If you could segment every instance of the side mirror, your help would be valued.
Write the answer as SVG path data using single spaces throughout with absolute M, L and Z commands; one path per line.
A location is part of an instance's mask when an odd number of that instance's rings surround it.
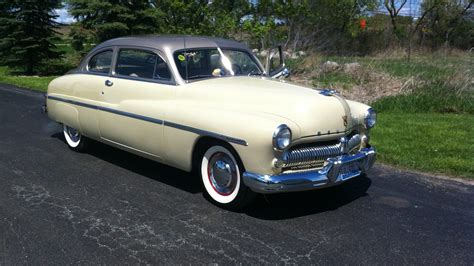
M 266 67 L 265 67 L 267 75 L 273 78 L 284 77 L 288 77 L 290 74 L 289 70 L 285 67 L 283 50 L 281 44 L 280 46 L 273 48 L 270 49 L 268 53 L 266 63 Z

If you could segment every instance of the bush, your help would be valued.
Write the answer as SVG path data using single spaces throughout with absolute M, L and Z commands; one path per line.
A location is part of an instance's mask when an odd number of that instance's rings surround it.
M 73 69 L 77 67 L 80 61 L 80 58 L 78 53 L 74 53 L 76 54 L 70 54 L 63 58 L 59 59 L 50 60 L 46 60 L 41 63 L 41 67 L 38 69 L 37 74 L 41 76 L 62 75 Z

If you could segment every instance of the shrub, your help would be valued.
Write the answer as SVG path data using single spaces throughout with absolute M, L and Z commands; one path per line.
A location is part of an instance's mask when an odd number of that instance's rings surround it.
M 77 67 L 80 61 L 80 55 L 77 53 L 73 53 L 75 54 L 70 54 L 65 57 L 60 59 L 46 60 L 42 62 L 41 67 L 37 70 L 38 75 L 43 76 L 58 75 L 62 75 L 73 69 Z

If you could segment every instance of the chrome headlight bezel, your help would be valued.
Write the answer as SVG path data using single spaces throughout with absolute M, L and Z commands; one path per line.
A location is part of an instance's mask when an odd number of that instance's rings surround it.
M 370 129 L 373 128 L 376 124 L 377 116 L 375 110 L 371 108 L 370 108 L 365 112 L 364 117 L 364 125 L 366 129 Z
M 279 151 L 281 151 L 285 149 L 289 146 L 290 146 L 292 139 L 292 134 L 291 130 L 287 125 L 283 124 L 277 127 L 274 132 L 272 141 L 274 150 Z

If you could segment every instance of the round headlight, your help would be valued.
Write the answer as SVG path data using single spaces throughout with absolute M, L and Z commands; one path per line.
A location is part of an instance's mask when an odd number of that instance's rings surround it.
M 273 147 L 277 150 L 282 150 L 288 147 L 291 143 L 291 139 L 292 135 L 291 136 L 291 131 L 288 126 L 287 126 L 283 124 L 283 125 L 278 126 L 274 132 L 273 137 Z
M 371 108 L 370 108 L 366 111 L 364 119 L 364 123 L 366 128 L 369 129 L 375 126 L 376 122 L 376 112 Z

